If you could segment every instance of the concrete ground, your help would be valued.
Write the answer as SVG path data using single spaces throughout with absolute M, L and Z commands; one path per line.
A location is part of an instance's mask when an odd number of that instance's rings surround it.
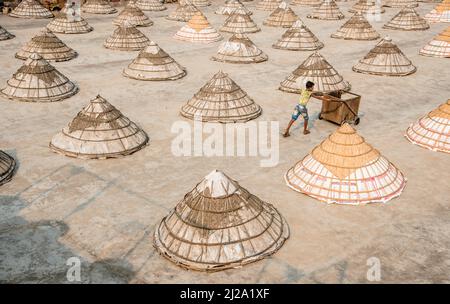
M 81 260 L 81 282 L 152 283 L 367 283 L 367 259 L 374 257 L 381 261 L 381 283 L 450 283 L 450 185 L 450 158 L 448 154 L 432 152 L 409 143 L 403 136 L 408 125 L 449 98 L 450 60 L 418 56 L 419 49 L 448 25 L 434 23 L 428 31 L 407 32 L 380 29 L 399 10 L 388 8 L 381 20 L 370 22 L 383 35 L 389 34 L 419 70 L 409 77 L 380 77 L 354 73 L 350 68 L 375 45 L 376 41 L 346 41 L 329 38 L 345 21 L 322 21 L 305 18 L 312 8 L 292 7 L 295 11 L 326 46 L 320 52 L 352 85 L 352 91 L 362 95 L 360 113 L 362 118 L 358 131 L 406 175 L 408 183 L 403 195 L 385 205 L 347 206 L 328 205 L 293 191 L 285 185 L 283 177 L 286 171 L 336 128 L 332 123 L 317 120 L 320 102 L 310 102 L 311 135 L 301 135 L 301 123 L 296 126 L 290 139 L 280 138 L 280 160 L 278 166 L 267 168 L 260 167 L 261 157 L 175 157 L 171 152 L 171 142 L 177 136 L 170 131 L 174 121 L 187 121 L 179 115 L 179 108 L 219 69 L 225 70 L 264 110 L 258 121 L 278 121 L 284 129 L 298 96 L 277 91 L 278 84 L 311 53 L 275 50 L 271 46 L 286 29 L 263 27 L 262 22 L 269 12 L 255 10 L 255 1 L 245 4 L 255 13 L 252 17 L 263 30 L 249 37 L 270 57 L 268 62 L 249 65 L 223 64 L 209 60 L 220 44 L 197 45 L 176 41 L 171 36 L 184 24 L 163 18 L 176 7 L 170 3 L 168 11 L 147 13 L 155 25 L 141 30 L 187 68 L 188 76 L 173 82 L 141 82 L 122 77 L 121 70 L 136 56 L 137 52 L 117 52 L 103 48 L 101 43 L 113 32 L 112 16 L 84 16 L 96 30 L 84 35 L 58 35 L 62 40 L 80 54 L 77 59 L 53 65 L 79 85 L 81 91 L 71 99 L 49 104 L 19 103 L 0 99 L 0 147 L 18 160 L 18 170 L 12 181 L 0 187 L 0 281 L 6 283 L 66 283 L 67 259 L 78 256 Z M 183 270 L 160 256 L 152 246 L 152 235 L 158 222 L 207 174 L 215 168 L 223 170 L 251 192 L 276 206 L 290 225 L 291 237 L 274 256 L 238 269 L 209 274 Z M 47 148 L 50 138 L 63 127 L 99 92 L 145 130 L 151 138 L 150 145 L 131 156 L 112 160 L 80 160 L 57 155 Z M 46 24 L 47 20 L 20 20 L 1 15 L 0 24 L 16 35 L 16 39 L 0 42 L 0 83 L 1 88 L 23 62 L 14 58 L 14 53 Z M 214 5 L 202 9 L 214 27 L 219 29 L 225 18 L 213 13 L 222 1 L 214 1 Z M 347 18 L 353 1 L 338 3 Z M 417 11 L 422 15 L 430 11 L 435 4 L 421 4 Z

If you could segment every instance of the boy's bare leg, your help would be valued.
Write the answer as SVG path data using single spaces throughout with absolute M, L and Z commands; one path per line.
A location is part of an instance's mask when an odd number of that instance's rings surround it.
M 290 136 L 289 131 L 291 127 L 295 121 L 296 120 L 291 119 L 288 125 L 284 134 L 283 133 L 283 137 L 287 137 Z
M 303 134 L 306 135 L 310 133 L 310 131 L 308 129 L 308 120 L 304 120 L 304 129 Z

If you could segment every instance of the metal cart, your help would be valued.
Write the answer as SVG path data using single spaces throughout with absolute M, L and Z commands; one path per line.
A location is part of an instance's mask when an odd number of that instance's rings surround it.
M 359 124 L 360 120 L 358 113 L 361 97 L 360 95 L 354 93 L 348 92 L 337 91 L 321 95 L 327 98 L 322 101 L 322 107 L 321 112 L 319 115 L 319 119 L 322 120 L 323 119 L 340 125 L 345 122 L 357 125 Z

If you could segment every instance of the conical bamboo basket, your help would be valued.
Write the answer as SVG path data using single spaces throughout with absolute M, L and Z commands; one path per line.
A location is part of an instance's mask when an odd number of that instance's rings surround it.
M 10 181 L 14 173 L 16 163 L 13 157 L 12 157 L 6 153 L 0 150 L 0 186 Z
M 23 60 L 27 60 L 32 53 L 37 53 L 43 58 L 48 61 L 54 61 L 58 62 L 71 60 L 77 56 L 77 52 L 72 49 L 65 44 L 55 35 L 48 29 L 44 28 L 19 50 L 15 55 L 16 58 Z
M 178 4 L 176 9 L 169 14 L 165 19 L 177 21 L 187 22 L 193 17 L 195 13 L 200 11 L 188 0 L 179 0 Z
M 363 14 L 378 14 L 385 13 L 385 9 L 380 5 L 377 4 L 376 1 L 372 0 L 360 0 L 354 4 L 348 11 L 352 13 L 356 13 L 357 12 Z
M 239 268 L 246 264 L 260 260 L 273 254 L 280 249 L 289 236 L 289 228 L 286 221 L 273 205 L 263 201 L 243 188 L 235 181 L 231 179 L 222 172 L 215 170 L 206 176 L 191 192 L 187 193 L 182 201 L 165 217 L 161 221 L 154 234 L 154 245 L 160 254 L 182 268 L 200 271 L 211 272 L 234 268 Z
M 121 25 L 123 22 L 127 21 L 136 26 L 149 26 L 153 25 L 153 23 L 132 0 L 131 0 L 113 21 L 113 24 L 117 26 Z
M 193 5 L 195 5 L 197 7 L 206 7 L 211 5 L 211 2 L 208 0 L 191 0 Z
M 440 34 L 437 36 L 420 50 L 419 54 L 425 56 L 445 58 L 450 58 L 450 26 Z
M 291 3 L 292 6 L 302 6 L 315 7 L 319 6 L 322 2 L 322 0 L 293 0 Z
M 223 39 L 223 38 L 209 23 L 205 16 L 199 11 L 194 14 L 187 24 L 182 27 L 174 36 L 175 39 L 189 42 L 198 43 L 211 43 L 219 41 Z
M 258 63 L 263 62 L 268 60 L 268 56 L 261 50 L 244 34 L 236 33 L 231 36 L 228 41 L 222 43 L 216 55 L 211 58 L 216 61 L 223 62 L 241 64 Z
M 300 94 L 307 81 L 312 81 L 315 85 L 315 91 L 325 93 L 336 91 L 348 91 L 351 87 L 350 83 L 344 80 L 342 76 L 327 62 L 325 58 L 321 56 L 318 52 L 314 52 L 295 70 L 283 81 L 280 84 L 279 89 L 287 92 Z
M 241 9 L 245 11 L 247 15 L 252 15 L 253 13 L 245 7 L 243 3 L 239 0 L 226 0 L 224 5 L 219 7 L 215 12 L 215 14 L 224 15 L 231 15 L 237 9 Z
M 189 119 L 210 122 L 228 123 L 245 122 L 254 119 L 261 115 L 262 110 L 260 106 L 255 103 L 229 76 L 221 71 L 219 71 L 186 103 L 181 110 L 181 115 Z
M 50 149 L 62 155 L 86 159 L 98 159 L 115 158 L 129 155 L 143 148 L 148 143 L 149 139 L 145 132 L 102 97 L 99 95 L 93 100 L 91 100 L 89 104 L 81 110 L 71 122 L 57 134 L 53 137 L 49 145 Z
M 302 193 L 324 202 L 351 205 L 380 202 L 384 203 L 400 195 L 406 185 L 406 179 L 399 170 L 359 135 L 349 124 L 345 123 L 315 148 L 310 153 L 287 172 L 285 178 L 287 185 L 294 190 Z
M 141 32 L 133 25 L 126 21 L 124 23 L 117 27 L 113 33 L 104 43 L 104 47 L 110 49 L 122 51 L 134 51 L 143 49 L 150 44 L 150 40 Z
M 436 109 L 409 126 L 404 136 L 412 143 L 431 150 L 434 151 L 438 151 L 450 153 L 450 98 L 447 102 L 441 105 Z
M 418 5 L 417 0 L 386 0 L 383 2 L 383 6 L 394 8 L 402 8 L 408 6 L 413 7 L 417 7 Z
M 318 38 L 303 24 L 301 20 L 297 20 L 282 36 L 274 45 L 273 43 L 273 48 L 285 50 L 298 51 L 309 51 L 318 50 L 323 48 L 324 44 L 318 40 Z
M 392 41 L 390 37 L 385 37 L 362 59 L 353 67 L 353 71 L 366 74 L 390 76 L 406 76 L 415 72 L 416 68 L 412 63 Z
M 18 70 L 7 83 L 6 87 L 0 91 L 0 95 L 4 97 L 15 101 L 32 102 L 53 102 L 65 99 L 77 93 L 79 88 L 65 76 L 58 71 L 37 53 L 33 53 Z
M 16 36 L 12 34 L 7 31 L 7 30 L 0 26 L 0 41 L 11 39 L 15 37 Z
M 333 38 L 349 40 L 375 40 L 381 37 L 379 34 L 371 25 L 364 16 L 360 13 L 355 13 L 348 21 L 344 23 L 342 27 L 335 33 L 330 36 Z
M 134 60 L 123 70 L 123 74 L 127 77 L 138 80 L 152 81 L 175 80 L 184 77 L 186 74 L 186 69 L 180 65 L 153 41 L 151 41 L 149 46 L 142 50 Z
M 382 27 L 385 29 L 412 31 L 426 30 L 430 28 L 430 27 L 426 20 L 417 13 L 414 8 L 410 7 L 405 7 L 387 23 Z
M 137 6 L 143 11 L 162 11 L 167 9 L 167 8 L 163 3 L 158 0 L 137 0 L 136 3 Z
M 324 20 L 339 20 L 344 18 L 345 17 L 341 11 L 340 10 L 337 4 L 332 0 L 323 0 L 322 4 L 316 8 L 314 9 L 312 13 L 307 15 L 307 18 L 317 19 Z
M 54 19 L 47 25 L 47 29 L 55 33 L 68 34 L 79 34 L 88 33 L 92 31 L 93 27 L 88 24 L 86 20 L 81 17 L 76 19 L 67 17 L 66 14 L 61 14 Z
M 267 18 L 263 23 L 264 25 L 274 27 L 281 27 L 288 28 L 292 26 L 299 18 L 293 11 L 290 7 L 288 7 L 286 2 L 281 2 L 281 3 L 278 8 L 275 9 Z
M 228 17 L 224 23 L 224 24 L 219 30 L 223 32 L 234 33 L 253 33 L 261 31 L 261 30 L 248 14 L 246 14 L 245 10 L 238 8 L 233 13 L 233 14 Z
M 19 18 L 43 19 L 50 18 L 54 17 L 52 13 L 48 9 L 43 6 L 36 0 L 24 0 L 14 9 L 13 9 L 9 16 Z
M 82 12 L 93 14 L 112 14 L 117 13 L 117 9 L 111 6 L 107 0 L 86 0 L 86 1 L 81 7 Z
M 256 9 L 259 10 L 268 11 L 272 11 L 278 7 L 281 4 L 282 0 L 263 0 L 258 3 L 257 2 Z
M 444 22 L 450 22 L 450 0 L 445 0 L 441 2 L 443 3 L 438 4 L 431 12 L 425 15 L 425 19 L 429 22 L 433 23 Z

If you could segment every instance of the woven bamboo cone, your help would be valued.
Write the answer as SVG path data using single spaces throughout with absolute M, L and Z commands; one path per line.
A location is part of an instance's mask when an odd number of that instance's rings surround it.
M 78 87 L 65 76 L 57 70 L 37 53 L 32 53 L 22 66 L 18 70 L 7 83 L 6 87 L 0 91 L 0 96 L 16 101 L 31 102 L 54 102 L 62 100 L 74 95 L 78 92 Z
M 307 15 L 307 18 L 317 19 L 324 20 L 339 20 L 344 18 L 345 16 L 343 14 L 339 9 L 338 5 L 332 0 L 323 0 L 322 4 L 316 8 L 314 9 L 312 13 Z
M 43 19 L 50 18 L 54 17 L 52 13 L 48 9 L 43 6 L 36 0 L 24 0 L 14 9 L 13 9 L 9 16 L 19 18 Z
M 240 0 L 226 0 L 224 5 L 218 8 L 215 12 L 215 14 L 224 15 L 230 15 L 237 9 L 243 9 L 246 13 L 246 14 L 250 15 L 254 14 L 249 10 L 248 10 Z
M 450 22 L 450 0 L 444 0 L 443 2 L 439 4 L 429 13 L 425 15 L 425 19 L 429 22 L 431 23 L 446 22 Z
M 303 24 L 301 20 L 297 20 L 282 36 L 276 43 L 272 45 L 273 48 L 285 50 L 298 51 L 309 51 L 318 50 L 323 48 L 324 44 L 318 40 L 318 38 Z
M 117 13 L 117 9 L 111 6 L 108 0 L 86 0 L 86 1 L 81 7 L 82 12 L 93 14 L 112 14 Z
M 281 4 L 282 0 L 263 0 L 258 3 L 257 2 L 256 9 L 259 10 L 268 11 L 272 11 L 278 7 Z
M 236 33 L 253 33 L 261 31 L 261 30 L 248 14 L 246 14 L 246 11 L 238 7 L 226 20 L 223 26 L 219 29 L 221 32 Z
M 184 77 L 186 74 L 186 69 L 180 65 L 153 41 L 151 41 L 149 46 L 142 50 L 134 60 L 123 70 L 123 74 L 127 77 L 138 80 L 152 81 L 175 80 Z
M 1 150 L 0 151 L 0 186 L 8 182 L 12 179 L 16 165 L 14 158 L 9 155 Z
M 278 8 L 275 9 L 267 18 L 263 23 L 264 25 L 274 27 L 281 27 L 288 28 L 292 26 L 299 18 L 293 11 L 290 7 L 288 7 L 286 2 L 281 2 L 281 3 Z
M 12 34 L 7 31 L 7 30 L 0 26 L 0 41 L 11 39 L 15 37 L 16 36 Z
M 178 4 L 176 9 L 169 14 L 165 19 L 177 21 L 187 22 L 193 17 L 195 13 L 200 11 L 188 0 L 179 0 Z
M 53 137 L 49 145 L 50 149 L 55 152 L 66 156 L 87 159 L 97 159 L 116 158 L 129 155 L 141 149 L 147 145 L 149 138 L 145 132 L 102 97 L 99 94 L 95 99 L 91 100 L 89 104 L 81 110 L 73 120 L 69 124 Z
M 199 11 L 194 14 L 187 24 L 182 27 L 174 36 L 175 39 L 189 42 L 198 43 L 211 43 L 219 41 L 223 39 L 223 38 L 209 23 L 205 16 Z
M 124 21 L 127 21 L 136 26 L 140 26 L 142 27 L 149 26 L 153 25 L 153 23 L 132 0 L 131 0 L 113 21 L 113 24 L 117 26 L 121 25 Z
M 67 16 L 65 13 L 61 13 L 47 25 L 47 29 L 48 29 L 54 33 L 69 34 L 80 34 L 92 32 L 93 28 L 87 22 L 86 20 L 79 16 L 80 17 L 75 18 L 71 16 Z
M 206 122 L 232 123 L 241 122 L 246 122 L 256 118 L 261 115 L 262 110 L 260 106 L 255 103 L 229 76 L 221 71 L 219 71 L 181 108 L 181 115 L 192 120 L 200 120 Z
M 378 33 L 361 13 L 355 13 L 348 21 L 344 23 L 340 29 L 335 33 L 330 36 L 333 38 L 349 40 L 375 40 L 381 37 Z
M 405 7 L 397 14 L 387 23 L 382 27 L 385 29 L 399 30 L 408 31 L 413 31 L 426 30 L 430 28 L 430 27 L 426 20 L 417 13 L 414 8 L 410 7 Z
M 273 205 L 263 201 L 241 186 L 222 172 L 215 169 L 209 174 L 187 194 L 168 215 L 161 220 L 154 234 L 154 246 L 160 254 L 182 268 L 199 271 L 211 272 L 234 268 L 239 268 L 247 264 L 260 260 L 273 254 L 280 249 L 289 236 L 289 228 L 286 221 Z
M 383 6 L 394 8 L 402 8 L 408 6 L 413 7 L 417 7 L 418 5 L 417 0 L 386 0 L 383 2 Z
M 222 43 L 216 55 L 212 57 L 212 60 L 223 62 L 240 64 L 243 63 L 247 64 L 252 63 L 258 63 L 263 62 L 268 60 L 268 56 L 262 51 L 244 34 L 236 33 L 231 36 L 228 41 Z
M 208 0 L 191 0 L 193 5 L 195 5 L 197 7 L 206 7 L 211 5 L 211 2 Z
M 362 59 L 353 67 L 353 71 L 367 74 L 387 76 L 406 76 L 415 72 L 416 68 L 412 63 L 392 41 L 391 37 L 386 37 L 380 40 L 374 48 Z
M 405 134 L 405 137 L 412 143 L 433 151 L 438 151 L 448 153 L 450 153 L 450 99 L 445 103 L 444 103 L 434 110 L 414 123 L 410 125 Z
M 130 22 L 126 21 L 119 25 L 110 37 L 106 39 L 104 43 L 104 47 L 110 49 L 122 51 L 135 51 L 144 49 L 146 46 L 150 45 L 150 40 L 141 32 L 133 25 Z
M 322 0 L 293 0 L 291 3 L 292 6 L 300 6 L 315 7 L 319 6 L 322 2 Z
M 162 4 L 159 0 L 137 0 L 136 3 L 137 6 L 143 11 L 162 11 L 167 9 L 167 7 Z
M 449 27 L 437 36 L 426 45 L 420 50 L 419 54 L 425 56 L 445 58 L 450 58 L 450 25 Z
M 373 0 L 360 0 L 354 4 L 348 11 L 352 13 L 356 13 L 357 12 L 363 14 L 378 14 L 385 13 L 385 9 L 380 5 L 379 5 Z
M 287 185 L 292 189 L 324 202 L 351 205 L 380 202 L 384 203 L 400 195 L 406 185 L 406 179 L 400 170 L 399 170 L 375 149 L 348 124 L 345 123 L 318 145 L 310 153 L 287 172 L 285 178 Z
M 23 60 L 27 60 L 32 53 L 37 53 L 43 58 L 48 61 L 54 61 L 58 62 L 71 60 L 77 56 L 77 52 L 72 49 L 65 44 L 55 35 L 48 29 L 44 28 L 19 50 L 15 55 L 16 58 Z
M 279 89 L 287 92 L 300 94 L 307 81 L 312 81 L 315 85 L 315 91 L 318 92 L 325 93 L 337 91 L 346 91 L 350 90 L 351 86 L 326 60 L 326 59 L 317 52 L 314 52 L 295 70 L 283 81 L 280 84 Z

